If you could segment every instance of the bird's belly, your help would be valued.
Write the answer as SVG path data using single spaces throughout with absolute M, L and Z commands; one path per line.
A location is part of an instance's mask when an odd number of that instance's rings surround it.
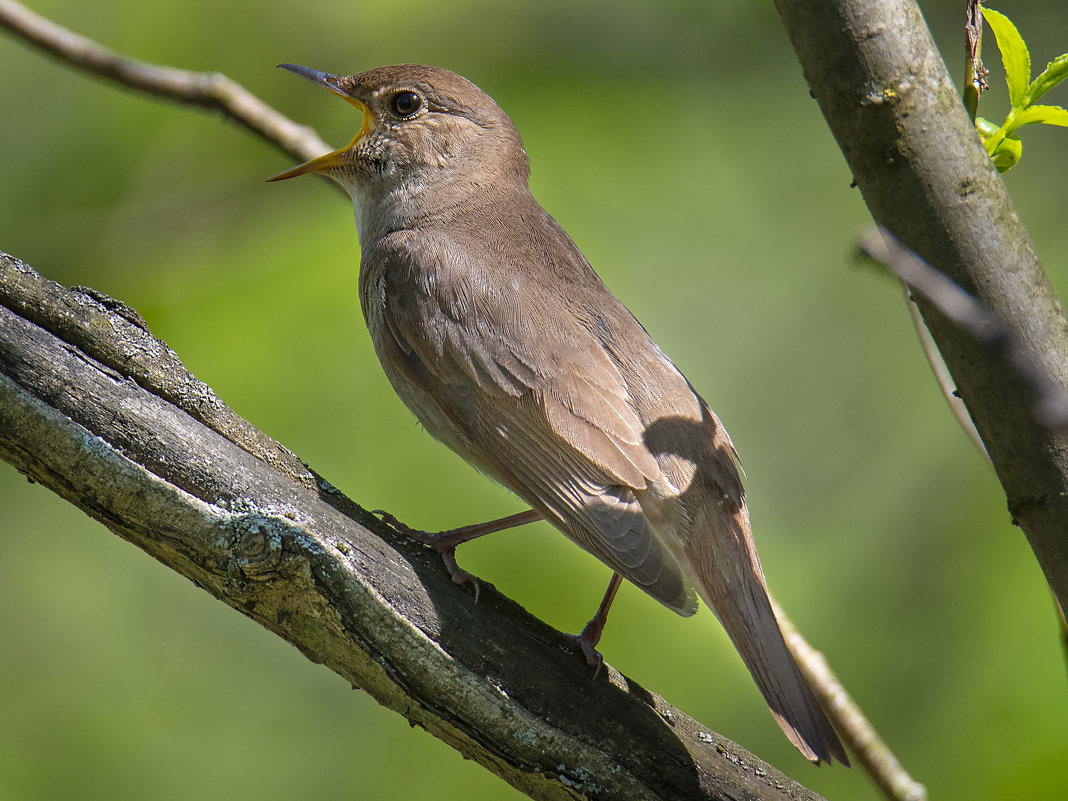
M 387 375 L 395 391 L 405 405 L 418 419 L 426 431 L 443 444 L 467 459 L 472 450 L 468 438 L 448 415 L 442 409 L 431 395 L 420 388 L 405 380 L 403 376 L 393 374 L 386 368 Z
M 444 387 L 433 384 L 440 383 L 415 354 L 402 351 L 390 334 L 368 320 L 368 326 L 376 353 L 386 376 L 395 392 L 405 405 L 415 416 L 429 434 L 477 468 L 484 471 L 484 466 L 473 460 L 472 455 L 476 451 L 465 428 L 470 429 L 474 421 L 465 419 L 459 408 L 445 408 L 440 399 L 455 392 L 445 394 Z

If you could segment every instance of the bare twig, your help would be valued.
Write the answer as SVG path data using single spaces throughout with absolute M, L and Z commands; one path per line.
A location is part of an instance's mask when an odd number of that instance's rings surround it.
M 970 335 L 979 344 L 999 354 L 1004 361 L 1027 385 L 1032 393 L 1034 419 L 1051 429 L 1068 428 L 1068 393 L 1042 371 L 1002 321 L 943 274 L 933 268 L 913 252 L 901 245 L 889 231 L 880 227 L 878 236 L 867 236 L 860 246 L 865 254 L 888 267 L 914 291 L 918 292 L 935 306 L 944 316 Z
M 926 788 L 911 777 L 850 696 L 829 666 L 823 654 L 812 647 L 800 634 L 773 599 L 773 607 L 787 644 L 808 682 L 814 689 L 821 703 L 831 716 L 839 733 L 852 753 L 856 755 L 863 766 L 889 801 L 926 801 L 927 795 Z
M 951 375 L 912 297 L 910 289 L 905 282 L 901 282 L 911 320 L 925 356 L 946 401 L 959 424 L 985 459 L 990 465 L 990 459 L 983 442 L 968 413 L 966 406 L 958 395 Z
M 201 73 L 152 64 L 129 58 L 38 15 L 14 0 L 0 0 L 0 28 L 75 68 L 144 93 L 220 113 L 263 140 L 279 148 L 296 160 L 303 161 L 321 155 L 331 149 L 313 129 L 296 123 L 269 106 L 236 82 L 221 73 Z
M 1061 644 L 1065 655 L 1066 661 L 1068 661 L 1068 620 L 1062 607 L 1054 595 L 1053 599 L 1058 619 Z
M 966 70 L 963 96 L 964 104 L 971 119 L 975 121 L 980 94 L 988 88 L 986 77 L 988 73 L 981 60 L 983 23 L 981 8 L 981 0 L 966 0 L 965 38 L 966 42 Z

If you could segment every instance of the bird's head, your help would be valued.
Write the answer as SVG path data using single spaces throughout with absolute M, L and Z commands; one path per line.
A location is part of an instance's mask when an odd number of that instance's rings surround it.
M 280 180 L 317 172 L 332 178 L 353 196 L 359 218 L 361 205 L 389 205 L 393 214 L 418 211 L 422 207 L 442 209 L 477 192 L 492 193 L 493 188 L 518 182 L 525 186 L 530 167 L 520 137 L 509 117 L 490 96 L 462 76 L 443 69 L 416 65 L 389 66 L 345 77 L 289 64 L 280 66 L 324 87 L 347 101 L 360 112 L 360 129 L 348 145 L 276 175 L 269 180 Z

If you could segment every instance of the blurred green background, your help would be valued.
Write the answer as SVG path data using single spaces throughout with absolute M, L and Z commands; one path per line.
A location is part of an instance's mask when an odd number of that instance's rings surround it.
M 34 3 L 36 10 L 133 57 L 187 68 L 222 71 L 338 145 L 359 125 L 351 108 L 273 65 L 290 61 L 340 73 L 410 61 L 443 65 L 468 76 L 498 99 L 525 136 L 535 193 L 726 422 L 746 465 L 754 527 L 772 590 L 836 670 L 906 766 L 939 799 L 1063 797 L 1068 764 L 1065 669 L 1049 594 L 1022 534 L 1011 526 L 999 485 L 948 412 L 916 342 L 899 287 L 886 276 L 851 259 L 854 242 L 868 223 L 867 212 L 807 87 L 771 3 L 727 2 L 314 2 L 50 2 Z M 366 506 L 387 508 L 413 525 L 439 529 L 518 511 L 521 507 L 424 434 L 386 385 L 363 328 L 356 295 L 358 247 L 349 205 L 317 180 L 263 183 L 291 162 L 215 117 L 117 91 L 0 36 L 0 246 L 64 285 L 87 284 L 129 303 L 223 399 Z M 50 799 L 514 798 L 517 792 L 160 565 L 4 465 L 0 479 L 0 801 Z M 707 611 L 682 621 L 634 589 L 623 589 L 601 647 L 608 661 L 646 686 L 830 798 L 875 799 L 861 770 L 810 769 L 782 737 L 722 631 Z M 464 546 L 460 562 L 563 631 L 577 631 L 592 612 L 610 574 L 541 523 Z M 1005 178 L 1057 288 L 1067 282 L 1068 131 L 1026 129 L 1023 162 Z M 1068 6 L 1051 0 L 1001 4 L 1028 40 L 1037 66 L 1068 48 Z M 962 1 L 924 4 L 933 30 L 960 81 Z M 989 41 L 992 91 L 979 112 L 999 121 L 1005 102 L 998 60 Z M 1064 86 L 1048 102 L 1068 102 Z

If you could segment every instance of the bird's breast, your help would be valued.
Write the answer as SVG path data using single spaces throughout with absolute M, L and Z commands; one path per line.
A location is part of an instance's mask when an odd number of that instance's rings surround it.
M 464 431 L 463 421 L 456 419 L 459 412 L 455 403 L 443 403 L 444 386 L 416 351 L 398 335 L 387 319 L 387 307 L 391 300 L 388 289 L 391 285 L 384 261 L 371 257 L 362 260 L 359 285 L 361 306 L 373 346 L 386 376 L 395 392 L 405 405 L 417 418 L 429 434 L 469 461 L 468 455 L 472 450 L 469 436 Z M 397 292 L 397 286 L 393 284 L 392 292 Z

